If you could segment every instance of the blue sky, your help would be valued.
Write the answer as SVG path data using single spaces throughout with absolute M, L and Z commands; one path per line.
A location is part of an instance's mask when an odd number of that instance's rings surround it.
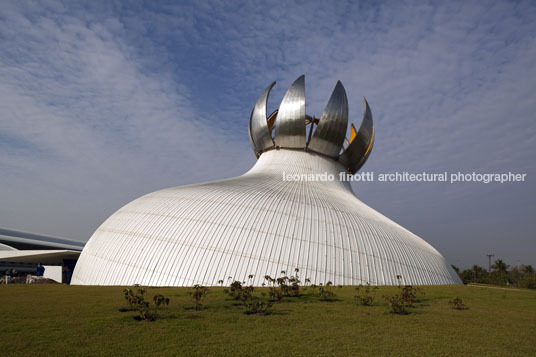
M 523 263 L 536 264 L 535 179 L 536 5 L 533 1 L 426 2 L 200 1 L 101 2 L 3 1 L 0 12 L 0 226 L 85 240 L 107 217 L 128 201 L 160 188 L 235 176 L 247 171 L 255 162 L 247 137 L 247 121 L 257 97 L 272 80 L 279 81 L 270 96 L 269 109 L 275 109 L 290 83 L 303 73 L 306 77 L 308 114 L 320 115 L 337 80 L 341 80 L 348 92 L 351 120 L 358 124 L 362 115 L 361 97 L 366 96 L 374 114 L 376 139 L 373 153 L 363 170 L 376 172 L 515 172 L 528 174 L 526 182 L 501 184 L 383 183 L 378 182 L 354 184 L 354 191 L 363 201 L 427 240 L 457 266 L 486 265 L 488 251 L 512 264 Z

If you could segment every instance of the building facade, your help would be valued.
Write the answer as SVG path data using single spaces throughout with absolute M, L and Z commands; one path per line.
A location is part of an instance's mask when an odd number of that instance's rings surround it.
M 349 182 L 341 179 L 341 175 L 353 174 L 361 168 L 370 155 L 374 140 L 371 110 L 365 100 L 365 113 L 359 131 L 351 125 L 350 138 L 346 139 L 348 120 L 348 102 L 342 83 L 338 82 L 322 116 L 318 119 L 305 114 L 305 84 L 303 75 L 295 81 L 285 95 L 278 110 L 267 116 L 266 103 L 273 83 L 263 93 L 252 111 L 249 127 L 251 145 L 258 160 L 254 167 L 242 176 L 218 181 L 165 189 L 140 197 L 117 211 L 100 226 L 85 246 L 74 272 L 72 283 L 84 285 L 111 285 L 190 286 L 197 284 L 212 286 L 221 281 L 227 284 L 233 280 L 251 281 L 258 286 L 264 283 L 264 276 L 278 277 L 283 272 L 292 275 L 297 267 L 302 280 L 307 279 L 314 283 L 393 285 L 398 283 L 397 275 L 407 284 L 460 284 L 459 278 L 439 252 L 422 239 L 361 202 L 354 194 Z

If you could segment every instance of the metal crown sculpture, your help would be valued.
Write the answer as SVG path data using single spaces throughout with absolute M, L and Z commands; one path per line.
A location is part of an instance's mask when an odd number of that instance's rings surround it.
M 363 98 L 364 108 L 363 120 L 358 132 L 351 123 L 350 140 L 345 139 L 348 122 L 348 102 L 346 93 L 342 83 L 338 81 L 321 117 L 317 118 L 306 115 L 305 108 L 305 76 L 301 75 L 288 89 L 279 107 L 271 115 L 267 117 L 267 102 L 269 94 L 276 82 L 274 82 L 267 87 L 258 99 L 250 117 L 249 128 L 250 143 L 257 157 L 268 150 L 280 148 L 291 149 L 303 149 L 321 154 L 337 160 L 346 167 L 349 173 L 354 174 L 364 165 L 371 152 L 374 141 L 374 130 L 371 110 L 365 98 Z M 306 125 L 310 125 L 308 137 L 306 131 Z M 271 134 L 275 127 L 275 135 Z M 316 130 L 312 132 L 316 124 Z

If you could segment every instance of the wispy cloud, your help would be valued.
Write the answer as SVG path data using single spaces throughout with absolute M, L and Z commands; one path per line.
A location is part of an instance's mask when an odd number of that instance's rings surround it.
M 247 148 L 247 141 L 237 145 L 222 128 L 219 118 L 210 118 L 192 105 L 189 90 L 168 73 L 156 71 L 147 72 L 133 45 L 117 35 L 124 28 L 117 19 L 111 18 L 95 23 L 82 19 L 65 16 L 54 21 L 43 15 L 28 16 L 14 9 L 5 9 L 7 17 L 0 24 L 0 29 L 6 44 L 1 60 L 0 85 L 2 150 L 0 154 L 3 224 L 8 226 L 12 220 L 22 226 L 33 216 L 68 215 L 74 204 L 85 214 L 90 213 L 86 235 L 94 228 L 96 215 L 100 220 L 106 218 L 97 210 L 100 203 L 108 214 L 126 200 L 156 188 L 238 174 L 250 166 L 237 159 Z M 67 234 L 77 235 L 77 226 L 68 227 Z M 67 192 L 72 202 L 53 199 L 63 196 Z M 24 214 L 27 206 L 32 213 Z M 51 225 L 58 223 L 51 219 Z

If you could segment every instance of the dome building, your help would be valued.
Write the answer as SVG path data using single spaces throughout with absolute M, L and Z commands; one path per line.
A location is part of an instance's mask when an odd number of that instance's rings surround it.
M 315 118 L 305 114 L 305 81 L 302 75 L 288 89 L 278 110 L 267 116 L 267 99 L 275 81 L 262 93 L 251 114 L 249 126 L 250 143 L 258 159 L 254 167 L 240 177 L 165 189 L 141 197 L 122 207 L 100 226 L 83 249 L 73 275 L 72 283 L 83 285 L 110 285 L 191 286 L 195 284 L 214 286 L 221 280 L 228 284 L 228 277 L 246 282 L 251 274 L 254 285 L 261 286 L 265 275 L 280 276 L 281 271 L 292 272 L 298 267 L 301 280 L 307 278 L 314 283 L 391 285 L 398 284 L 397 276 L 401 275 L 406 284 L 457 284 L 461 281 L 439 252 L 422 239 L 361 202 L 354 194 L 349 182 L 341 178 L 347 174 L 354 174 L 363 166 L 370 155 L 374 141 L 372 113 L 365 99 L 363 120 L 358 131 L 351 124 L 350 139 L 346 139 L 348 120 L 348 101 L 343 85 L 338 82 L 321 117 Z

